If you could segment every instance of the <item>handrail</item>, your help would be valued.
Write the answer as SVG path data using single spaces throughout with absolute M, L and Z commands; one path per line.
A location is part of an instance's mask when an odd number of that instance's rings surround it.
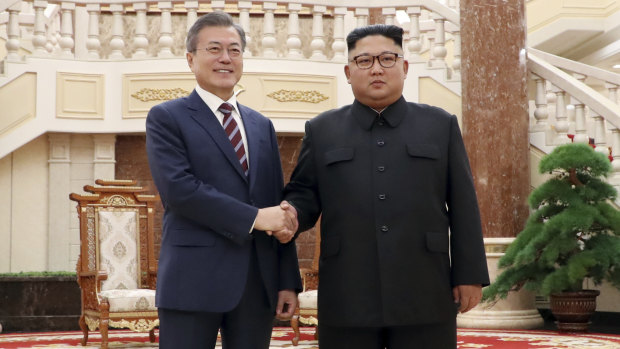
M 598 79 L 607 82 L 615 84 L 620 86 L 620 75 L 603 69 L 598 68 L 579 62 L 571 60 L 541 51 L 530 47 L 528 50 L 528 54 L 533 54 L 547 62 L 559 68 L 567 70 Z
M 0 0 L 0 13 L 4 12 L 5 11 L 12 6 L 22 1 L 20 0 Z
M 589 107 L 593 111 L 604 118 L 608 122 L 616 127 L 620 127 L 620 106 L 608 99 L 602 96 L 595 90 L 558 68 L 538 56 L 536 52 L 528 52 L 528 68 L 534 74 L 550 82 L 557 87 L 565 91 L 572 96 Z

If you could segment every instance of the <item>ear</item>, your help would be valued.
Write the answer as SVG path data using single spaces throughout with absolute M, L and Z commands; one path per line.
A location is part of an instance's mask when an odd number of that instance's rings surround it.
M 405 78 L 406 78 L 408 71 L 408 62 L 409 61 L 405 60 L 403 62 L 403 68 L 405 76 Z
M 193 54 L 189 52 L 186 52 L 186 56 L 187 62 L 189 67 L 192 72 L 194 71 L 193 66 Z
M 350 85 L 350 72 L 349 67 L 350 66 L 346 65 L 344 67 L 344 72 L 347 79 L 347 81 Z

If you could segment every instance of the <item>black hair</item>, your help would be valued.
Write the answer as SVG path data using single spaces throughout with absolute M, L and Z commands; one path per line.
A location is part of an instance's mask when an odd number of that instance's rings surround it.
M 346 39 L 347 43 L 347 47 L 349 51 L 353 50 L 359 40 L 367 36 L 376 35 L 380 35 L 388 38 L 393 40 L 395 44 L 399 46 L 402 50 L 403 32 L 404 32 L 402 28 L 394 25 L 378 24 L 356 28 L 348 34 Z
M 238 24 L 234 23 L 232 17 L 227 13 L 220 11 L 215 11 L 199 17 L 189 30 L 187 35 L 186 44 L 187 52 L 195 52 L 198 38 L 198 33 L 205 27 L 233 27 L 238 33 L 241 40 L 242 50 L 244 50 L 246 45 L 246 39 L 244 29 Z

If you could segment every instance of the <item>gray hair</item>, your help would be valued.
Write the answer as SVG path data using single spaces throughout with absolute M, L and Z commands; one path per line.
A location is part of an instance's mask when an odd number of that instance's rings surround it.
M 186 46 L 187 52 L 195 52 L 198 38 L 198 33 L 205 27 L 233 27 L 239 34 L 241 41 L 242 50 L 245 50 L 246 44 L 245 32 L 241 26 L 233 22 L 232 17 L 227 13 L 220 11 L 215 11 L 199 17 L 189 30 L 186 41 Z

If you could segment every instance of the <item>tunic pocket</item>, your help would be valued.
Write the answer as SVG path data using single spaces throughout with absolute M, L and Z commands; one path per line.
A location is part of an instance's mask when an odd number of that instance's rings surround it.
M 407 151 L 410 156 L 415 157 L 420 157 L 432 159 L 440 159 L 440 152 L 436 145 L 430 144 L 407 144 Z
M 328 165 L 344 161 L 351 161 L 354 157 L 354 148 L 350 147 L 346 147 L 342 148 L 339 148 L 326 151 L 324 155 L 324 165 L 328 166 Z

